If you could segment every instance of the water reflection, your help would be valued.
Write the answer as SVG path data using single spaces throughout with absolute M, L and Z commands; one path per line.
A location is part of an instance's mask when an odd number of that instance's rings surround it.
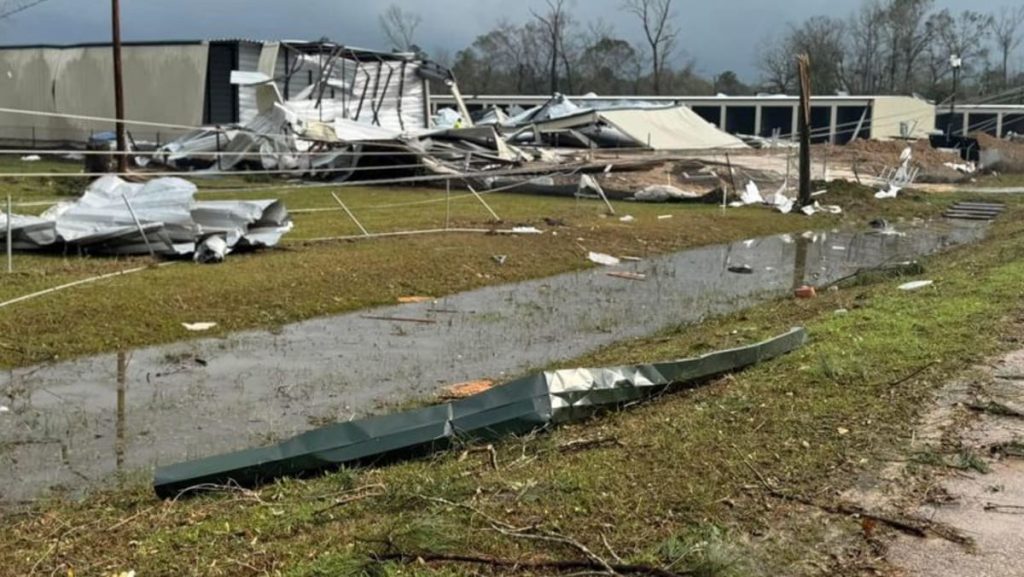
M 623 265 L 616 270 L 646 274 L 646 282 L 607 276 L 606 268 L 463 293 L 435 303 L 410 304 L 293 324 L 273 332 L 253 331 L 232 336 L 123 352 L 10 371 L 0 382 L 0 394 L 11 411 L 0 417 L 0 500 L 26 499 L 52 487 L 80 488 L 120 471 L 131 471 L 268 443 L 323 424 L 381 411 L 408 398 L 435 393 L 440 384 L 488 377 L 501 380 L 530 369 L 585 354 L 603 346 L 738 309 L 785 294 L 804 284 L 823 285 L 861 269 L 897 259 L 907 259 L 978 239 L 985 228 L 972 226 L 952 228 L 925 227 L 908 231 L 907 237 L 840 233 L 776 236 L 688 251 Z M 383 321 L 365 316 L 434 319 L 434 324 Z M 749 267 L 752 274 L 729 273 L 734 266 Z

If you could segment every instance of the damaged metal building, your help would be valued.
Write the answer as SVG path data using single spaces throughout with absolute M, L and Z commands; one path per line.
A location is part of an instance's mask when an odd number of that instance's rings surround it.
M 259 114 L 258 87 L 231 82 L 235 71 L 254 73 L 269 70 L 283 99 L 292 100 L 320 85 L 327 88 L 309 96 L 314 102 L 330 101 L 330 106 L 321 106 L 317 114 L 332 115 L 394 130 L 424 129 L 429 126 L 430 112 L 429 65 L 415 54 L 378 52 L 345 47 L 329 42 L 271 42 L 237 39 L 204 41 L 170 41 L 125 43 L 123 50 L 127 119 L 187 127 L 226 124 L 247 124 Z M 0 48 L 0 108 L 36 111 L 53 114 L 106 118 L 114 117 L 111 47 L 107 44 L 10 46 Z M 62 117 L 0 113 L 0 144 L 11 146 L 54 146 L 85 143 L 93 133 L 111 130 L 112 122 Z M 186 130 L 160 127 L 128 126 L 134 140 L 162 143 L 176 139 Z M 327 60 L 337 63 L 325 73 L 345 80 L 330 87 L 320 76 Z
M 844 144 L 856 138 L 872 139 L 923 138 L 936 129 L 936 106 L 919 98 L 900 96 L 814 96 L 812 100 L 811 121 L 814 141 Z M 767 96 L 654 96 L 630 97 L 585 95 L 568 97 L 577 105 L 597 110 L 644 106 L 684 106 L 724 132 L 735 135 L 749 135 L 768 138 L 777 133 L 787 137 L 797 133 L 799 99 L 794 96 L 773 95 Z M 496 107 L 504 109 L 526 108 L 543 105 L 551 96 L 509 95 L 465 95 L 465 105 L 472 111 L 492 110 Z M 455 100 L 451 97 L 437 94 L 431 102 L 435 108 L 455 105 Z

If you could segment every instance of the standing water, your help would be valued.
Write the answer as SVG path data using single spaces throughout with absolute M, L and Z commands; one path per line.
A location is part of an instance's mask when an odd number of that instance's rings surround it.
M 13 503 L 58 488 L 76 490 L 101 481 L 118 471 L 132 471 L 262 445 L 323 425 L 386 410 L 387 405 L 432 395 L 443 384 L 487 377 L 501 380 L 612 344 L 743 308 L 784 295 L 803 283 L 824 285 L 864 268 L 913 258 L 978 240 L 984 235 L 984 226 L 931 226 L 909 229 L 904 237 L 871 233 L 824 233 L 777 236 L 687 251 L 611 268 L 600 268 L 517 284 L 485 288 L 428 303 L 395 306 L 298 323 L 273 332 L 257 331 L 13 370 L 0 378 L 0 403 L 11 410 L 0 414 L 0 502 Z M 643 282 L 607 275 L 614 270 L 647 275 Z M 432 323 L 380 319 L 430 319 Z M 750 275 L 729 272 L 749 267 Z

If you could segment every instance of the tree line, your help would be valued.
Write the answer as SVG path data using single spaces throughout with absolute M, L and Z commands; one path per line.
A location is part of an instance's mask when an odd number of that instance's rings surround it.
M 675 0 L 622 0 L 620 10 L 640 40 L 634 43 L 622 37 L 621 32 L 602 19 L 583 21 L 575 10 L 575 0 L 547 0 L 543 10 L 531 10 L 530 18 L 521 24 L 499 19 L 491 30 L 476 37 L 471 45 L 454 53 L 441 50 L 430 56 L 453 69 L 465 94 L 495 94 L 594 93 L 612 95 L 680 95 L 790 93 L 797 91 L 796 54 L 810 54 L 813 89 L 816 94 L 918 94 L 937 101 L 947 99 L 953 91 L 954 62 L 958 62 L 958 91 L 961 96 L 997 97 L 1010 89 L 1024 85 L 1024 70 L 1015 69 L 1015 59 L 1024 41 L 1024 5 L 1013 5 L 988 13 L 967 9 L 960 11 L 936 8 L 935 0 L 866 0 L 851 14 L 844 16 L 814 16 L 792 24 L 758 44 L 755 59 L 760 76 L 747 85 L 730 69 L 711 76 L 698 75 L 696 62 L 687 56 L 681 39 Z M 416 32 L 423 18 L 392 4 L 380 16 L 381 29 L 397 50 L 416 50 Z

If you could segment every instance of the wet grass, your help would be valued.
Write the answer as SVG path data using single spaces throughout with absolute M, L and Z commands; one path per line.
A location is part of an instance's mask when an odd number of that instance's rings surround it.
M 83 355 L 195 338 L 181 323 L 216 322 L 219 327 L 203 336 L 221 336 L 244 329 L 274 328 L 287 323 L 396 302 L 401 296 L 420 295 L 438 297 L 490 285 L 526 280 L 590 267 L 587 250 L 641 257 L 692 247 L 778 233 L 847 226 L 862 226 L 882 213 L 893 219 L 936 216 L 951 200 L 950 196 L 909 194 L 896 201 L 875 201 L 867 188 L 835 183 L 826 201 L 846 207 L 843 217 L 781 215 L 763 208 L 729 209 L 703 205 L 649 205 L 615 202 L 616 213 L 636 217 L 631 224 L 605 215 L 601 202 L 504 194 L 487 195 L 488 202 L 504 220 L 503 228 L 518 224 L 538 226 L 546 234 L 518 237 L 459 234 L 352 241 L 308 242 L 312 239 L 359 234 L 358 228 L 340 211 L 330 193 L 333 189 L 372 233 L 444 227 L 490 228 L 490 215 L 473 197 L 454 191 L 450 202 L 443 190 L 415 188 L 289 188 L 273 183 L 248 183 L 244 176 L 222 180 L 204 179 L 202 198 L 282 198 L 295 214 L 295 230 L 278 249 L 231 256 L 223 265 L 203 266 L 185 262 L 157 269 L 149 258 L 94 258 L 71 255 L 16 254 L 13 275 L 0 275 L 0 302 L 74 281 L 137 267 L 152 267 L 133 275 L 106 280 L 0 309 L 0 367 L 13 367 Z M 24 190 L 3 180 L 19 202 L 29 202 L 52 194 Z M 508 257 L 503 266 L 494 261 L 496 254 Z
M 1018 345 L 1024 281 L 1024 227 L 1016 207 L 995 228 L 989 240 L 926 260 L 927 278 L 937 281 L 933 289 L 910 293 L 898 291 L 893 278 L 847 288 L 807 301 L 783 300 L 646 339 L 621 343 L 565 364 L 597 366 L 673 358 L 752 342 L 799 325 L 808 327 L 812 342 L 796 353 L 706 386 L 544 435 L 497 444 L 493 461 L 488 451 L 455 452 L 387 467 L 281 481 L 253 492 L 227 488 L 218 494 L 166 503 L 154 500 L 146 478 L 127 479 L 120 487 L 78 501 L 55 498 L 7 520 L 0 529 L 0 566 L 15 575 L 102 575 L 135 568 L 141 575 L 277 575 L 296 577 L 331 575 L 500 575 L 511 570 L 471 564 L 416 561 L 429 555 L 456 554 L 524 561 L 581 558 L 576 546 L 510 537 L 495 526 L 538 527 L 570 538 L 606 559 L 671 567 L 676 572 L 707 576 L 752 575 L 857 574 L 862 555 L 876 557 L 858 522 L 773 500 L 761 488 L 765 480 L 790 492 L 827 500 L 878 472 L 907 451 L 915 422 L 941 385 L 985 356 Z M 408 553 L 410 562 L 382 561 L 374 556 Z

